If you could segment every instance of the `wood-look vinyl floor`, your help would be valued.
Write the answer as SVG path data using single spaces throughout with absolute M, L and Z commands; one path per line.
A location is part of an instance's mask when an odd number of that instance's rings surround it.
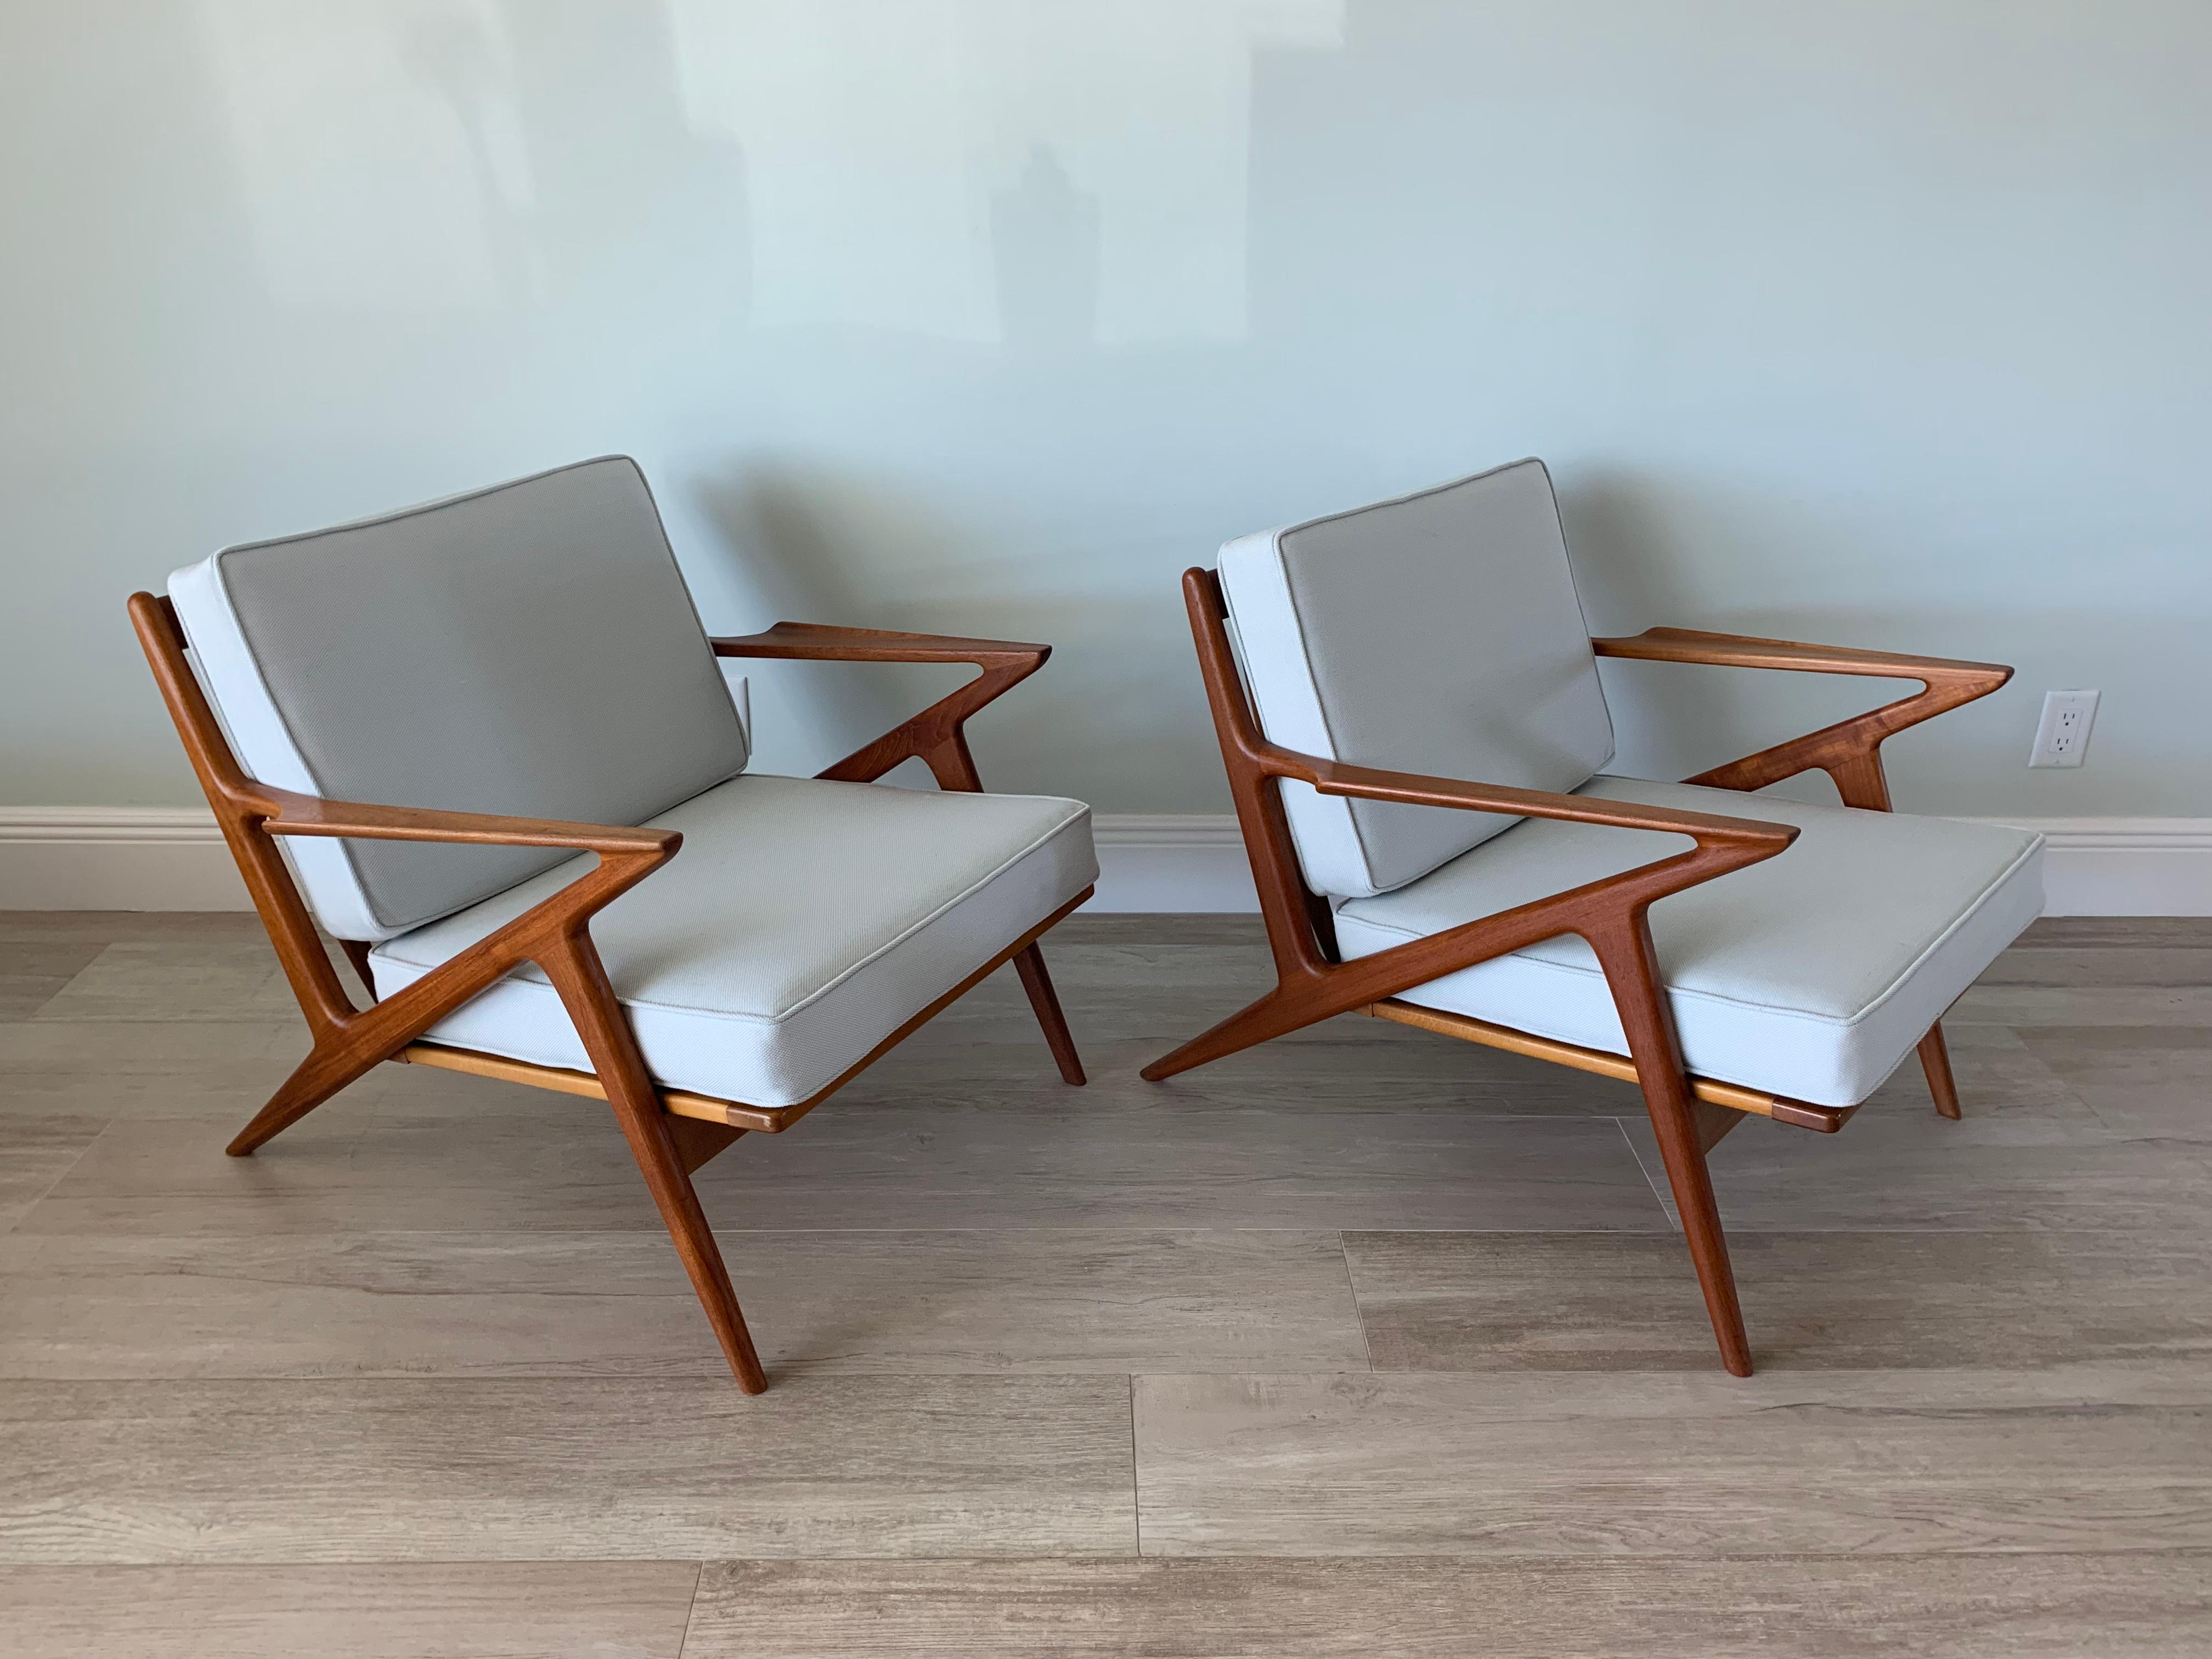
M 1263 988 L 1259 930 L 1249 917 L 1078 917 L 1047 948 L 1094 1083 L 1061 1086 L 1010 975 L 988 983 L 788 1135 L 743 1139 L 700 1178 L 774 1382 L 763 1398 L 735 1391 L 613 1124 L 599 1104 L 420 1068 L 386 1066 L 246 1161 L 221 1148 L 306 1048 L 273 958 L 250 916 L 0 915 L 0 1650 L 12 1655 L 1122 1656 L 2193 1656 L 2212 1651 L 2212 921 L 2046 921 L 1965 998 L 1949 1024 L 1967 1120 L 1942 1122 L 1908 1071 L 1835 1138 L 1748 1122 L 1713 1158 L 1760 1374 L 1722 1374 L 1633 1089 L 1377 1022 L 1346 1018 L 1154 1087 L 1135 1068 Z

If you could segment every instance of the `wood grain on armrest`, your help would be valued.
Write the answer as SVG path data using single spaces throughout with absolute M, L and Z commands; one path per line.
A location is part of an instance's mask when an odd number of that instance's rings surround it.
M 1968 660 L 1925 657 L 1662 626 L 1632 636 L 1594 638 L 1591 642 L 1597 655 L 1617 658 L 1887 678 L 1988 680 L 1991 690 L 2008 680 L 2013 672 L 2009 666 Z
M 276 810 L 261 823 L 271 834 L 470 844 L 571 848 L 607 855 L 672 854 L 682 843 L 680 831 L 588 823 L 331 800 L 258 785 L 255 791 Z
M 1040 665 L 1050 655 L 1051 647 L 1041 644 L 779 621 L 766 631 L 750 635 L 714 637 L 710 642 L 718 656 L 856 661 L 994 663 L 1011 659 L 1032 658 Z
M 1588 823 L 1612 827 L 1680 834 L 1707 842 L 1782 850 L 1799 836 L 1797 825 L 1653 806 L 1644 804 L 1473 782 L 1361 767 L 1271 749 L 1268 769 L 1312 783 L 1322 793 Z
M 983 673 L 817 775 L 822 780 L 872 782 L 908 758 L 921 757 L 944 789 L 974 792 L 982 787 L 963 731 L 965 720 L 1041 667 L 1051 653 L 1048 645 L 787 622 L 753 635 L 714 637 L 710 641 L 717 656 L 842 661 L 975 663 Z
M 1918 680 L 1924 689 L 1912 696 L 1697 775 L 1685 781 L 1712 787 L 1753 791 L 1816 768 L 1829 772 L 1844 804 L 1866 810 L 1889 811 L 1891 800 L 1879 753 L 1885 738 L 1941 714 L 1995 692 L 2010 679 L 2014 670 L 2003 665 L 1905 655 L 1671 628 L 1656 628 L 1636 636 L 1592 639 L 1593 648 L 1600 656 Z

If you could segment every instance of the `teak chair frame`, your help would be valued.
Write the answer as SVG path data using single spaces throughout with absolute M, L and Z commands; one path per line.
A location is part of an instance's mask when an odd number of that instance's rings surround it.
M 1340 1013 L 1361 1012 L 1640 1084 L 1725 1367 L 1738 1376 L 1752 1374 L 1751 1355 L 1705 1155 L 1748 1114 L 1832 1133 L 1856 1110 L 1794 1101 L 1686 1073 L 1662 985 L 1647 917 L 1653 902 L 1782 853 L 1800 834 L 1792 825 L 1367 768 L 1292 752 L 1263 737 L 1227 636 L 1224 594 L 1216 572 L 1194 567 L 1182 578 L 1189 620 L 1278 976 L 1275 989 L 1142 1070 L 1154 1082 Z M 1280 796 L 1286 778 L 1330 795 L 1583 822 L 1690 837 L 1692 849 L 1360 958 L 1340 960 L 1328 904 L 1305 886 Z M 1635 637 L 1592 640 L 1597 655 L 1919 680 L 1922 692 L 1696 775 L 1689 783 L 1748 792 L 1815 768 L 1828 772 L 1846 805 L 1890 810 L 1879 746 L 1891 734 L 1999 689 L 2012 675 L 2008 666 L 1659 628 Z M 1597 956 L 1628 1040 L 1629 1059 L 1403 1002 L 1398 993 L 1564 933 L 1581 935 Z M 1960 1114 L 1939 1020 L 1918 1043 L 1936 1109 L 1952 1120 Z
M 1080 1085 L 1086 1079 L 1036 941 L 1091 895 L 1089 888 L 924 1009 L 814 1097 L 788 1106 L 763 1107 L 660 1088 L 653 1079 L 589 933 L 591 917 L 677 854 L 679 832 L 328 800 L 261 784 L 246 775 L 188 663 L 185 635 L 169 599 L 143 592 L 131 597 L 128 611 L 171 716 L 312 1032 L 313 1050 L 226 1150 L 242 1158 L 385 1060 L 427 1064 L 608 1101 L 741 1389 L 762 1393 L 767 1380 L 690 1175 L 748 1131 L 779 1133 L 1000 966 L 1013 962 L 1064 1081 Z M 358 1009 L 340 981 L 276 840 L 285 835 L 569 848 L 598 855 L 596 867 L 388 999 L 375 998 L 366 942 L 338 940 L 368 992 L 369 1006 Z M 711 640 L 717 656 L 850 661 L 974 663 L 981 674 L 818 775 L 824 780 L 872 782 L 908 758 L 921 758 L 944 790 L 980 793 L 981 784 L 964 734 L 965 720 L 1043 665 L 1049 646 L 782 623 L 759 635 Z M 588 1073 L 420 1041 L 427 1030 L 525 962 L 542 968 L 558 993 L 594 1067 Z

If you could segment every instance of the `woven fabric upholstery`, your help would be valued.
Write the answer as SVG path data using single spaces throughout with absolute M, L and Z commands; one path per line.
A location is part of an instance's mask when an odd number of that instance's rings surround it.
M 1818 1104 L 1853 1105 L 1875 1091 L 1932 1024 L 2041 911 L 2041 837 L 2023 830 L 1791 801 L 1692 786 L 1600 775 L 1575 793 L 1591 797 L 1800 825 L 1800 838 L 1777 856 L 1657 901 L 1648 916 L 1686 1065 L 1695 1073 Z M 1684 850 L 1687 838 L 1558 820 L 1531 818 L 1390 894 L 1346 902 L 1335 912 L 1336 937 L 1346 959 L 1363 957 Z M 1619 1054 L 1627 1048 L 1609 988 L 1586 942 L 1560 935 L 1398 994 L 1401 1000 Z
M 967 794 L 747 774 L 650 820 L 685 836 L 678 855 L 597 915 L 591 932 L 653 1077 L 669 1086 L 764 1106 L 796 1103 L 825 1088 L 897 1028 L 1096 881 L 1088 807 L 1061 798 Z M 529 965 L 501 981 L 428 1032 L 430 1039 L 545 1065 L 591 1069 L 574 1027 L 543 971 Z M 471 908 L 375 946 L 370 960 L 380 995 L 388 997 L 574 879 L 590 861 L 586 858 L 544 873 Z

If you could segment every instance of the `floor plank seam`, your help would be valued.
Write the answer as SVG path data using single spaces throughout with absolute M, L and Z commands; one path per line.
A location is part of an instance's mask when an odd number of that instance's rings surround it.
M 88 1138 L 64 1167 L 56 1173 L 52 1180 L 39 1190 L 38 1195 L 23 1206 L 20 1213 L 0 1233 L 0 1237 L 15 1235 L 40 1204 L 44 1202 L 88 1154 L 95 1142 L 108 1131 L 106 1125 Z
M 1672 1230 L 1677 1233 L 1680 1232 L 1680 1224 L 1674 1211 L 1670 1193 L 1661 1187 L 1659 1181 L 1647 1164 L 1629 1128 L 1629 1120 L 1616 1115 L 1612 1120 L 1627 1146 L 1631 1154 Z
M 1364 1310 L 1360 1301 L 1356 1278 L 1344 1231 L 1340 1229 L 1337 1234 L 1339 1250 L 1345 1267 L 1347 1290 L 1351 1297 L 1353 1316 L 1359 1330 L 1367 1370 L 1371 1372 L 1376 1370 Z
M 684 1628 L 679 1637 L 675 1659 L 681 1659 L 689 1647 L 697 1609 L 700 1588 L 703 1583 L 707 1564 L 703 1560 L 696 1565 L 690 1598 L 687 1603 Z
M 1594 1569 L 1678 1565 L 1893 1564 L 1929 1561 L 2027 1561 L 2045 1556 L 2212 1562 L 2212 1544 L 2092 1546 L 2070 1541 L 2051 1549 L 1990 1547 L 1871 1553 L 1860 1549 L 1573 1553 L 1556 1552 L 1519 1554 L 1464 1551 L 1448 1552 L 1297 1553 L 1280 1549 L 1224 1550 L 1142 1556 L 1106 1550 L 1037 1553 L 726 1554 L 692 1558 L 647 1555 L 434 1556 L 362 1555 L 350 1558 L 264 1556 L 247 1560 L 94 1560 L 54 1562 L 0 1559 L 0 1575 L 11 1571 L 90 1575 L 118 1571 L 359 1569 L 493 1569 L 540 1566 L 581 1567 L 668 1563 L 705 1568 L 758 1564 L 787 1568 L 853 1564 L 907 1566 L 1132 1562 L 1158 1565 L 1224 1561 L 1371 1564 L 1462 1564 L 1469 1565 L 1553 1565 Z
M 1139 1437 L 1136 1418 L 1136 1375 L 1131 1372 L 1127 1377 L 1129 1405 L 1133 1536 L 1133 1554 L 1138 1559 L 1143 1559 L 1141 1482 L 1139 1461 Z

